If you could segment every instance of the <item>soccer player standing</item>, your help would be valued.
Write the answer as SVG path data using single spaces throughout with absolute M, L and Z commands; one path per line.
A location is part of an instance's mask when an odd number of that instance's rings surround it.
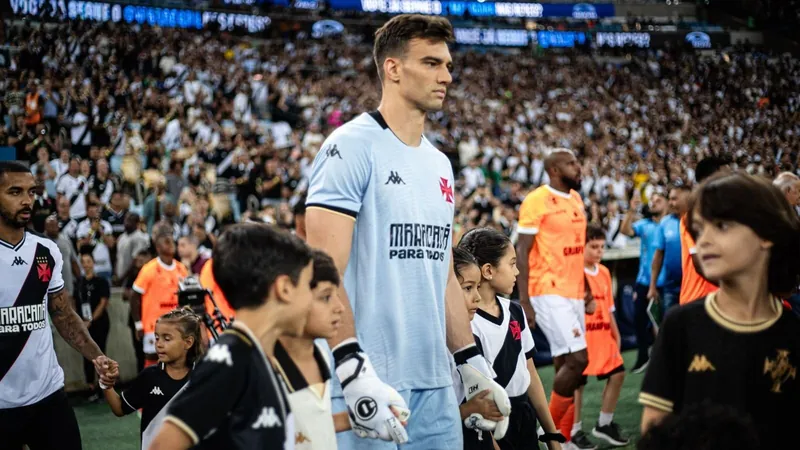
M 556 369 L 550 404 L 551 415 L 556 425 L 571 429 L 574 415 L 573 399 L 575 390 L 579 387 L 588 362 L 585 332 L 585 313 L 593 313 L 593 301 L 585 299 L 584 250 L 587 221 L 582 200 L 577 192 L 581 186 L 581 168 L 573 153 L 565 149 L 555 149 L 545 159 L 545 169 L 550 179 L 550 184 L 541 186 L 527 196 L 521 205 L 518 229 L 519 237 L 517 247 L 519 273 L 517 281 L 525 314 L 530 326 L 534 327 L 534 317 L 548 340 Z
M 451 78 L 452 61 L 447 44 L 453 40 L 453 28 L 445 18 L 402 14 L 391 19 L 377 32 L 373 52 L 383 90 L 379 110 L 361 115 L 334 131 L 326 140 L 313 165 L 307 202 L 306 233 L 309 244 L 330 254 L 343 275 L 343 289 L 339 292 L 345 306 L 338 336 L 330 340 L 342 393 L 334 392 L 334 407 L 349 409 L 353 432 L 339 433 L 339 449 L 392 448 L 407 441 L 404 449 L 461 449 L 462 429 L 450 371 L 448 347 L 459 365 L 472 364 L 485 376 L 492 373 L 475 345 L 460 285 L 452 270 L 451 254 L 454 212 L 454 178 L 449 160 L 422 135 L 426 113 L 441 110 Z M 509 398 L 496 383 L 484 377 L 474 382 L 463 380 L 471 386 L 487 382 L 493 388 L 495 401 L 507 404 Z M 411 414 L 406 428 L 401 424 L 410 405 Z M 355 437 L 379 438 L 389 443 Z
M 26 445 L 36 449 L 81 449 L 81 440 L 77 421 L 64 392 L 64 375 L 55 354 L 47 311 L 60 335 L 87 359 L 92 360 L 100 376 L 101 387 L 118 373 L 118 365 L 103 354 L 91 337 L 83 321 L 74 310 L 62 278 L 62 256 L 55 243 L 47 238 L 28 231 L 26 227 L 31 218 L 36 183 L 34 177 L 26 167 L 14 162 L 0 162 L 0 265 L 2 269 L 2 282 L 0 286 L 0 434 L 3 440 L 2 448 L 20 448 Z

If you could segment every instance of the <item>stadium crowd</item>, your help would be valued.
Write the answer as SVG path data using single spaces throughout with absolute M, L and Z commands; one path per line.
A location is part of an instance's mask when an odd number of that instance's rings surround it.
M 189 237 L 178 248 L 187 267 L 199 272 L 224 224 L 245 220 L 265 221 L 292 229 L 302 208 L 309 168 L 325 136 L 357 114 L 377 107 L 379 91 L 363 87 L 376 84 L 368 39 L 358 34 L 318 41 L 299 35 L 297 39 L 256 43 L 222 34 L 72 22 L 41 27 L 10 27 L 10 42 L 22 43 L 9 66 L 0 70 L 1 115 L 0 146 L 13 146 L 30 163 L 43 187 L 32 226 L 44 233 L 47 215 L 56 214 L 59 229 L 75 253 L 92 251 L 98 273 L 118 286 L 131 281 L 130 267 L 157 224 L 172 227 L 174 238 Z M 724 157 L 747 172 L 771 177 L 782 171 L 800 172 L 800 95 L 794 87 L 800 82 L 800 61 L 785 56 L 733 50 L 711 57 L 677 51 L 641 52 L 623 64 L 568 52 L 535 57 L 518 54 L 476 52 L 466 48 L 454 53 L 454 80 L 445 109 L 427 123 L 426 137 L 449 156 L 457 172 L 457 233 L 481 226 L 495 226 L 514 238 L 519 205 L 530 190 L 545 182 L 543 151 L 551 147 L 573 148 L 583 165 L 583 195 L 590 220 L 605 225 L 611 246 L 625 246 L 626 238 L 618 229 L 634 189 L 641 192 L 644 204 L 655 187 L 691 182 L 696 161 L 708 155 Z M 76 278 L 82 269 L 76 264 L 72 269 Z
M 30 227 L 56 241 L 63 256 L 66 289 L 79 300 L 93 290 L 107 301 L 109 285 L 126 287 L 126 298 L 135 302 L 145 276 L 138 271 L 157 254 L 162 262 L 176 258 L 189 273 L 201 274 L 225 225 L 246 221 L 269 223 L 304 234 L 305 196 L 315 154 L 336 150 L 321 145 L 330 132 L 362 112 L 376 109 L 379 99 L 370 43 L 366 36 L 348 34 L 322 42 L 301 35 L 290 41 L 272 40 L 256 43 L 232 35 L 74 22 L 41 27 L 11 27 L 9 41 L 22 43 L 6 68 L 0 69 L 0 147 L 15 147 L 18 159 L 28 160 L 39 184 Z M 545 151 L 555 148 L 573 149 L 583 169 L 581 193 L 588 220 L 604 227 L 608 247 L 624 247 L 628 239 L 622 225 L 629 208 L 648 201 L 666 187 L 693 185 L 698 162 L 713 156 L 744 172 L 772 179 L 782 172 L 800 172 L 800 61 L 787 56 L 733 49 L 708 56 L 674 50 L 640 52 L 624 60 L 567 52 L 535 57 L 513 52 L 484 53 L 464 48 L 454 53 L 453 81 L 445 107 L 426 122 L 425 137 L 447 155 L 456 170 L 456 243 L 466 231 L 481 227 L 495 228 L 516 242 L 520 206 L 528 193 L 549 181 L 545 169 Z M 80 313 L 102 350 L 108 331 L 107 304 L 94 302 Z M 147 345 L 147 325 L 143 331 L 138 317 L 131 317 L 132 334 Z M 93 382 L 95 367 L 86 365 L 87 382 Z

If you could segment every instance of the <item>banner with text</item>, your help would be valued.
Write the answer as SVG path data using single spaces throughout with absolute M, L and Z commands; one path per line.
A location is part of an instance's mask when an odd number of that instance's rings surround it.
M 555 17 L 584 19 L 594 19 L 615 16 L 615 5 L 602 3 L 594 4 L 585 3 L 571 4 L 527 3 L 460 1 L 416 0 L 329 0 L 329 6 L 335 10 L 346 10 L 395 14 L 413 13 L 430 15 L 463 16 L 467 14 L 473 17 L 508 17 L 531 18 Z

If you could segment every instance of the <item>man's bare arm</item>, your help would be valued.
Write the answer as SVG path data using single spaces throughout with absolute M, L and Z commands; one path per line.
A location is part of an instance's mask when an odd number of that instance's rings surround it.
M 141 321 L 141 294 L 135 291 L 136 290 L 131 290 L 130 300 L 130 309 L 131 315 L 134 321 L 137 322 Z
M 529 255 L 535 239 L 535 234 L 527 234 L 519 233 L 516 249 L 517 257 L 517 265 L 519 272 L 516 280 L 520 299 L 520 303 L 525 313 L 528 324 L 531 330 L 535 329 L 535 313 L 531 304 L 528 292 L 529 262 Z
M 635 219 L 637 215 L 634 209 L 629 209 L 627 213 L 626 213 L 620 226 L 620 233 L 629 237 L 635 237 L 635 232 L 632 226 Z
M 326 252 L 334 261 L 341 276 L 343 277 L 348 264 L 352 243 L 352 239 L 355 222 L 354 218 L 343 214 L 316 207 L 310 207 L 306 213 L 306 238 L 309 245 Z M 328 341 L 331 348 L 335 347 L 346 339 L 355 338 L 356 334 L 353 311 L 343 283 L 339 286 L 339 294 L 344 308 L 341 318 L 340 327 L 336 336 Z
M 453 268 L 453 261 L 451 257 L 448 278 L 445 294 L 446 335 L 447 345 L 450 351 L 453 353 L 475 343 L 470 324 L 469 315 L 464 299 L 463 291 L 455 275 Z
M 83 321 L 78 315 L 73 307 L 66 290 L 63 289 L 55 293 L 49 294 L 48 307 L 51 318 L 54 325 L 64 340 L 80 353 L 88 360 L 93 360 L 104 355 L 91 337 Z
M 654 254 L 653 259 L 651 263 L 651 274 L 649 290 L 648 295 L 648 299 L 657 295 L 657 282 L 663 263 L 664 250 L 657 249 Z

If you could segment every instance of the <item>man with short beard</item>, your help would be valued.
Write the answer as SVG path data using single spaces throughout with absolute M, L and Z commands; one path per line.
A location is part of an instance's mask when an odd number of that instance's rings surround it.
M 533 329 L 537 320 L 550 345 L 556 371 L 550 405 L 550 411 L 554 422 L 568 440 L 573 426 L 574 408 L 573 403 L 574 392 L 579 386 L 588 361 L 585 331 L 585 315 L 594 313 L 594 301 L 586 294 L 583 256 L 587 223 L 583 202 L 578 192 L 581 187 L 581 166 L 572 151 L 565 149 L 554 149 L 547 155 L 544 165 L 550 181 L 548 185 L 541 186 L 528 195 L 520 206 L 518 227 L 517 262 L 519 273 L 517 280 L 520 298 L 529 326 Z
M 104 355 L 89 334 L 85 324 L 74 309 L 62 276 L 63 259 L 56 243 L 47 238 L 27 231 L 27 224 L 31 220 L 36 181 L 27 167 L 15 162 L 0 162 L 0 264 L 3 268 L 0 286 L 0 430 L 4 448 L 21 448 L 26 445 L 35 449 L 56 449 L 81 450 L 81 438 L 76 418 L 64 392 L 64 375 L 54 351 L 51 328 L 47 313 L 61 336 L 87 359 L 92 361 L 100 377 L 101 387 L 107 388 L 118 375 L 118 364 Z

